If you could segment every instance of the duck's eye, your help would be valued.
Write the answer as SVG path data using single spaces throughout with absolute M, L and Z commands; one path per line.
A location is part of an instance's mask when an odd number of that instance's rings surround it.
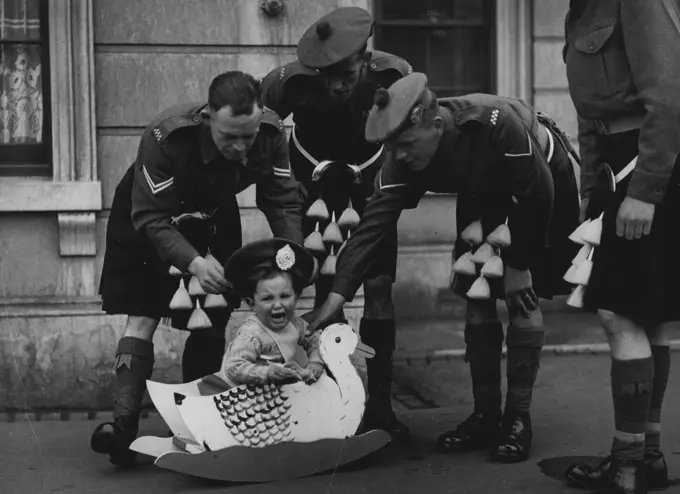
M 336 337 L 335 340 L 336 343 L 340 343 L 341 342 L 341 338 L 340 337 Z

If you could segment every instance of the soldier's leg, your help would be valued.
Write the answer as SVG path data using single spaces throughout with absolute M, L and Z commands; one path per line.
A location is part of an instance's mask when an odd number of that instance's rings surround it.
M 629 492 L 638 492 L 637 488 L 642 480 L 639 469 L 643 461 L 645 445 L 645 432 L 649 415 L 654 375 L 654 363 L 648 338 L 643 327 L 630 319 L 606 310 L 599 310 L 598 315 L 607 335 L 612 355 L 611 370 L 611 383 L 614 406 L 615 429 L 610 458 L 595 468 L 580 464 L 570 466 L 566 472 L 567 478 L 588 487 L 623 487 L 630 488 Z
M 469 363 L 474 401 L 474 412 L 454 430 L 443 434 L 438 441 L 438 448 L 445 453 L 466 452 L 486 447 L 495 441 L 500 421 L 501 411 L 501 360 L 503 340 L 502 324 L 498 317 L 495 299 L 483 300 L 473 300 L 467 299 L 465 336 L 466 346 L 466 361 Z
M 360 335 L 362 342 L 371 347 L 375 350 L 375 356 L 366 362 L 369 397 L 364 417 L 364 429 L 381 429 L 389 432 L 395 440 L 406 440 L 410 435 L 408 428 L 397 419 L 391 405 L 392 359 L 395 350 L 396 336 L 396 329 L 392 299 L 392 280 L 390 276 L 384 275 L 364 281 L 364 312 L 360 324 Z
M 661 427 L 661 412 L 665 393 L 669 377 L 671 360 L 669 345 L 669 331 L 679 326 L 680 322 L 667 322 L 659 324 L 654 324 L 648 330 L 648 336 L 651 346 L 651 350 L 654 366 L 654 375 L 650 400 L 650 408 L 645 431 L 645 449 L 644 460 L 648 483 L 650 487 L 661 488 L 666 486 L 668 482 L 668 469 L 660 447 Z
M 510 322 L 508 327 L 506 340 L 507 350 L 507 383 L 508 387 L 503 424 L 497 447 L 492 456 L 495 461 L 512 462 L 527 460 L 530 451 L 532 435 L 530 415 L 534 385 L 536 380 L 540 363 L 540 354 L 545 338 L 542 314 L 539 308 L 530 313 L 529 317 L 525 318 L 518 312 L 508 307 Z
M 116 384 L 114 399 L 113 422 L 101 424 L 95 429 L 91 439 L 91 447 L 95 452 L 110 455 L 110 460 L 113 464 L 124 466 L 132 464 L 136 456 L 135 452 L 129 450 L 129 445 L 135 440 L 138 430 L 142 399 L 146 390 L 146 380 L 150 378 L 153 370 L 154 358 L 153 335 L 159 323 L 159 319 L 141 316 L 129 316 L 124 334 L 118 343 L 115 362 Z
M 186 341 L 182 357 L 182 370 L 183 382 L 187 383 L 217 372 L 220 370 L 224 354 L 226 342 L 225 339 L 225 330 L 208 329 L 206 330 L 192 331 L 189 335 Z

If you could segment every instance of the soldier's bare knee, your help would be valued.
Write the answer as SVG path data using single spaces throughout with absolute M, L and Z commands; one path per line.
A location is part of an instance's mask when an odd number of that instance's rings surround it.
M 636 321 L 607 310 L 598 310 L 598 317 L 607 335 L 610 339 L 614 338 L 620 340 L 626 340 L 630 342 L 640 341 L 644 343 L 647 339 L 647 334 L 644 327 Z
M 149 341 L 152 341 L 155 331 L 159 324 L 159 319 L 143 316 L 129 316 L 125 330 L 124 336 L 137 338 Z
M 489 323 L 499 321 L 497 310 L 496 301 L 495 299 L 481 300 L 476 300 L 468 299 L 466 305 L 466 322 L 473 325 Z

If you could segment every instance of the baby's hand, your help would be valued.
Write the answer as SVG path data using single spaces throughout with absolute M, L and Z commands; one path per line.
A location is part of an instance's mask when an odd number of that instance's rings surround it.
M 277 363 L 271 363 L 267 375 L 268 380 L 272 383 L 281 385 L 288 384 L 303 380 L 302 376 L 296 370 Z
M 311 384 L 317 381 L 322 376 L 325 367 L 321 364 L 316 362 L 312 362 L 304 369 L 305 371 L 304 379 L 307 384 Z

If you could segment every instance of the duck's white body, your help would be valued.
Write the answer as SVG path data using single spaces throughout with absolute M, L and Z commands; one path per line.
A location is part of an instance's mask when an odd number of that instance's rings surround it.
M 361 422 L 365 405 L 365 391 L 361 380 L 348 356 L 356 350 L 364 352 L 370 359 L 372 350 L 359 343 L 358 337 L 349 325 L 334 324 L 323 331 L 320 337 L 320 353 L 333 378 L 324 373 L 317 382 L 310 385 L 300 382 L 282 386 L 239 386 L 217 394 L 202 397 L 196 382 L 177 386 L 148 381 L 148 390 L 156 407 L 174 433 L 176 438 L 141 437 L 130 446 L 132 450 L 159 457 L 156 464 L 169 455 L 190 453 L 212 455 L 212 463 L 218 458 L 213 452 L 235 448 L 240 451 L 244 448 L 262 450 L 266 462 L 266 451 L 279 448 L 286 444 L 311 444 L 306 453 L 311 454 L 312 450 L 329 451 L 329 440 L 343 440 L 353 437 Z M 372 435 L 366 443 L 367 450 L 349 448 L 345 463 L 369 453 L 389 442 L 389 436 L 381 431 L 374 431 L 362 437 Z M 220 470 L 214 475 L 200 475 L 232 481 L 235 474 Z M 197 475 L 192 469 L 183 469 L 166 465 L 167 468 Z M 276 452 L 277 461 L 281 458 L 280 452 Z M 243 466 L 238 474 L 245 475 Z M 262 464 L 256 471 L 262 472 Z M 312 458 L 322 453 L 313 453 Z

